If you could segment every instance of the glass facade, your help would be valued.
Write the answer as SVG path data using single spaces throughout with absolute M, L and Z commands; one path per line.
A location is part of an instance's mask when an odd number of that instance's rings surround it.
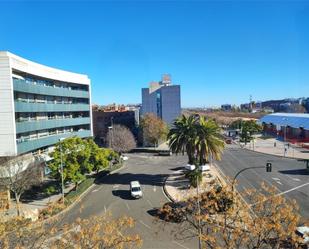
M 16 136 L 17 150 L 19 154 L 46 148 L 58 142 L 60 138 L 74 136 L 87 137 L 91 136 L 91 126 L 90 103 L 89 86 L 75 83 L 55 81 L 21 73 L 13 72 L 13 80 L 16 128 Z

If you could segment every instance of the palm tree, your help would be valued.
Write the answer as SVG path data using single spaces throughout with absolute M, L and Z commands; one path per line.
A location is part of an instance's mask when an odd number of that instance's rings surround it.
M 194 115 L 190 115 L 189 118 L 182 114 L 182 116 L 175 120 L 173 124 L 173 126 L 170 130 L 168 134 L 169 146 L 172 152 L 177 154 L 180 153 L 184 154 L 184 152 L 186 152 L 188 156 L 188 163 L 190 164 L 194 164 L 195 162 L 195 151 L 197 132 L 196 126 L 198 122 L 198 116 Z
M 214 120 L 207 120 L 203 117 L 196 114 L 187 117 L 183 115 L 179 118 L 175 120 L 173 126 L 168 135 L 169 143 L 170 148 L 173 153 L 182 153 L 186 152 L 188 156 L 189 164 L 202 165 L 209 161 L 210 158 L 213 158 L 217 160 L 221 160 L 221 155 L 224 148 L 224 142 L 220 133 L 220 128 Z
M 200 117 L 199 121 L 199 125 L 197 127 L 197 131 L 198 135 L 196 144 L 196 148 L 198 157 L 198 161 L 199 165 L 203 165 L 209 162 L 210 158 L 217 160 L 221 160 L 221 156 L 225 145 L 224 141 L 220 132 L 221 130 L 220 128 L 214 120 L 207 120 L 203 117 Z

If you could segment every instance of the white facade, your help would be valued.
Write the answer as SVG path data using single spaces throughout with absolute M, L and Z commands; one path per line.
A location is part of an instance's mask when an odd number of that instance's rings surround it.
M 79 74 L 61 70 L 45 66 L 25 59 L 5 51 L 0 51 L 0 156 L 13 156 L 19 154 L 16 141 L 16 126 L 15 117 L 16 113 L 14 96 L 13 71 L 15 72 L 52 81 L 62 82 L 70 84 L 83 85 L 87 85 L 89 93 L 89 110 L 90 120 L 92 120 L 91 103 L 91 97 L 90 80 L 87 75 Z M 91 136 L 92 134 L 92 121 L 90 124 Z M 37 95 L 44 96 L 44 92 Z M 36 115 L 39 112 L 35 111 Z M 45 104 L 40 104 L 41 106 Z

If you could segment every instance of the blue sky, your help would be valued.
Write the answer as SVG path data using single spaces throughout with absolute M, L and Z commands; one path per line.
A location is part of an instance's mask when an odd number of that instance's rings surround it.
M 170 73 L 174 83 L 181 84 L 183 107 L 220 105 L 226 103 L 240 104 L 248 101 L 250 93 L 255 101 L 280 98 L 309 96 L 309 1 L 194 1 L 115 1 L 111 2 L 103 1 L 64 1 L 23 1 L 0 1 L 0 50 L 6 50 L 31 60 L 54 67 L 66 70 L 88 74 L 92 81 L 93 102 L 98 104 L 119 103 L 141 103 L 141 87 L 147 87 L 150 81 L 160 79 L 162 73 Z

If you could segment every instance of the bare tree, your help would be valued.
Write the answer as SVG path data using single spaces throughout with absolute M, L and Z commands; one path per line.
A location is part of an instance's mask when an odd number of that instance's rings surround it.
M 117 125 L 113 125 L 112 129 L 110 129 L 107 135 L 107 139 L 109 142 L 109 146 L 114 150 L 119 153 L 127 152 L 131 150 L 136 147 L 136 142 L 134 137 L 132 133 L 127 127 L 120 125 L 115 124 Z
M 1 185 L 6 187 L 13 192 L 15 197 L 16 203 L 16 207 L 17 215 L 20 216 L 20 198 L 23 193 L 28 189 L 39 182 L 40 177 L 39 176 L 39 170 L 36 166 L 33 157 L 30 161 L 25 159 L 27 158 L 18 156 L 20 157 L 9 157 L 6 163 L 1 166 L 0 171 Z

